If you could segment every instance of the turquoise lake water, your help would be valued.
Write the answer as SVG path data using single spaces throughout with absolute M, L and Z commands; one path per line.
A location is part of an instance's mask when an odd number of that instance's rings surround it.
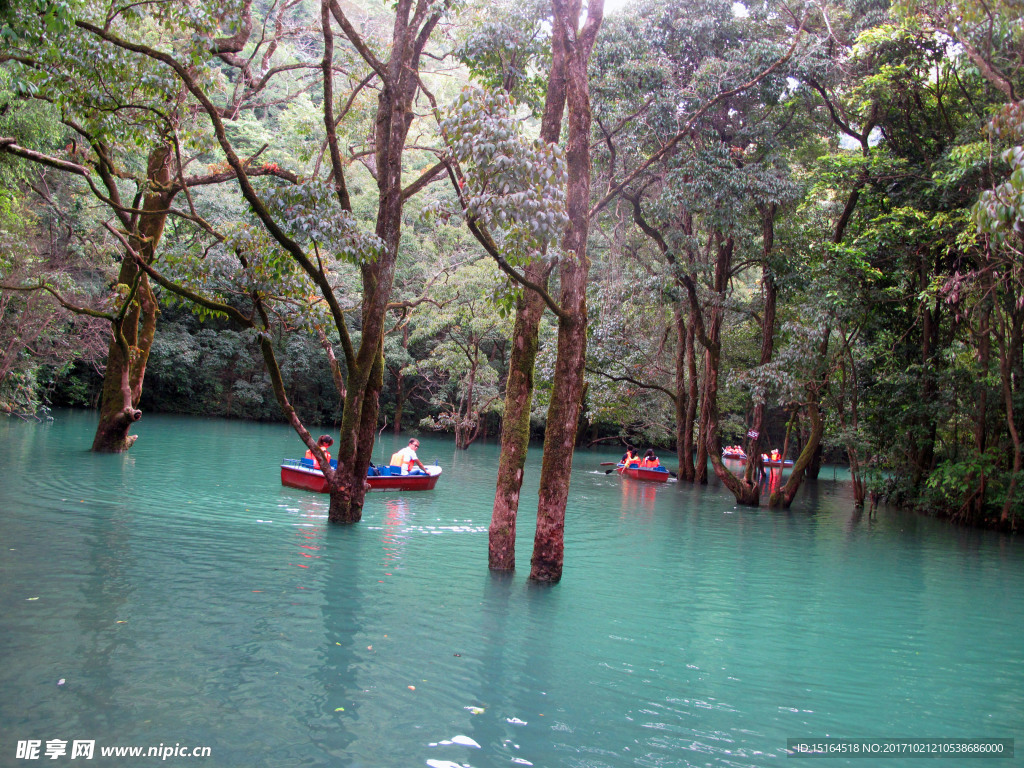
M 281 487 L 278 465 L 304 451 L 290 427 L 148 415 L 136 428 L 142 436 L 128 455 L 91 455 L 95 414 L 57 411 L 49 422 L 0 418 L 0 765 L 364 766 L 372 768 L 699 766 L 1022 766 L 1024 759 L 894 758 L 800 760 L 786 756 L 787 738 L 1013 738 L 1024 749 L 1024 553 L 1020 538 L 970 530 L 884 508 L 875 520 L 856 514 L 841 475 L 828 468 L 786 512 L 740 508 L 720 488 L 645 484 L 603 474 L 611 452 L 579 451 L 573 469 L 563 581 L 552 588 L 528 583 L 540 449 L 531 449 L 520 517 L 517 572 L 507 577 L 487 570 L 487 534 L 498 449 L 485 443 L 460 453 L 447 438 L 422 435 L 421 459 L 445 468 L 434 492 L 369 495 L 361 524 L 345 528 L 326 524 L 327 497 Z M 207 758 L 104 758 L 101 746 L 209 746 Z M 385 435 L 374 453 L 382 461 L 407 440 Z M 70 759 L 71 743 L 94 741 L 94 759 Z M 46 759 L 49 740 L 68 741 L 68 755 Z M 42 742 L 39 760 L 17 757 L 28 740 Z

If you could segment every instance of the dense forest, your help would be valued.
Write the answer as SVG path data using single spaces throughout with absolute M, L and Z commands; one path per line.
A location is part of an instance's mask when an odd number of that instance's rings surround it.
M 448 430 L 463 449 L 482 436 L 500 439 L 502 449 L 491 534 L 491 566 L 511 568 L 522 464 L 530 438 L 544 440 L 533 578 L 557 581 L 561 566 L 560 540 L 573 446 L 605 441 L 674 449 L 680 482 L 706 482 L 712 470 L 741 504 L 787 506 L 827 455 L 849 463 L 857 504 L 881 497 L 961 522 L 1012 529 L 1023 516 L 1021 431 L 1024 423 L 1024 25 L 1015 3 L 854 0 L 797 1 L 645 0 L 606 10 L 601 0 L 499 1 L 194 0 L 143 4 L 84 0 L 8 0 L 0 21 L 0 407 L 27 415 L 55 405 L 98 408 L 97 451 L 126 451 L 144 430 L 144 410 L 290 422 L 314 453 L 313 425 L 331 424 L 339 436 L 330 505 L 332 521 L 357 522 L 373 440 L 380 430 Z M 797 461 L 785 484 L 763 499 L 756 460 L 738 477 L 720 459 L 726 444 L 743 444 L 749 456 L 782 446 Z

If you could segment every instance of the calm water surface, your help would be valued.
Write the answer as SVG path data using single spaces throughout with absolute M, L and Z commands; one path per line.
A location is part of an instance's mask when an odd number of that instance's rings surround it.
M 485 552 L 498 449 L 486 444 L 458 453 L 446 439 L 423 436 L 420 457 L 445 469 L 435 492 L 369 495 L 362 523 L 346 528 L 326 524 L 327 497 L 280 487 L 278 461 L 304 450 L 289 427 L 149 416 L 138 425 L 142 437 L 127 456 L 89 454 L 95 415 L 63 411 L 44 424 L 0 417 L 0 766 L 38 764 L 15 758 L 18 740 L 95 740 L 94 760 L 40 760 L 49 765 L 155 764 L 159 759 L 102 759 L 100 746 L 202 745 L 212 748 L 207 760 L 169 758 L 165 765 L 412 767 L 770 766 L 787 764 L 786 739 L 800 737 L 983 737 L 1024 739 L 1024 553 L 1020 541 L 884 510 L 876 521 L 855 515 L 846 487 L 827 469 L 788 512 L 742 509 L 718 488 L 643 485 L 603 474 L 608 453 L 577 454 L 566 528 L 564 580 L 552 589 L 528 584 L 540 450 L 531 451 L 519 533 L 519 570 L 510 578 L 488 574 Z M 826 759 L 808 764 L 956 766 L 976 760 Z M 382 461 L 402 442 L 385 435 L 375 454 Z M 1021 758 L 979 765 L 1024 764 Z

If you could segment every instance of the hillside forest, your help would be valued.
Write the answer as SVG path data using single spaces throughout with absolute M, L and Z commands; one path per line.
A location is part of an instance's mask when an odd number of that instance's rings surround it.
M 1024 516 L 1021 430 L 1024 424 L 1024 34 L 1020 6 L 1009 0 L 752 0 L 638 0 L 619 7 L 596 0 L 217 0 L 7 0 L 0 10 L 0 408 L 31 419 L 56 406 L 98 409 L 93 451 L 124 452 L 145 435 L 145 411 L 287 422 L 315 454 L 317 432 L 331 430 L 338 469 L 328 470 L 331 522 L 358 522 L 374 440 L 382 430 L 450 432 L 460 450 L 485 437 L 501 444 L 490 538 L 490 567 L 513 568 L 516 517 L 527 445 L 544 441 L 531 578 L 557 582 L 573 449 L 596 444 L 656 446 L 682 482 L 705 483 L 713 472 L 740 504 L 787 507 L 825 460 L 848 464 L 857 505 L 886 500 L 962 523 L 1014 529 Z M 782 485 L 766 493 L 754 459 L 739 474 L 722 463 L 721 447 L 738 444 L 753 458 L 776 447 L 796 462 Z

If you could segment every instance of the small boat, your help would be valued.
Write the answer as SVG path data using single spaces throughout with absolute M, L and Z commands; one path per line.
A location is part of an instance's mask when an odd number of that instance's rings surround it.
M 622 476 L 637 480 L 663 483 L 667 481 L 670 475 L 669 471 L 665 467 L 649 468 L 643 468 L 636 466 L 626 467 L 618 465 L 617 470 Z
M 729 459 L 746 461 L 748 457 L 742 449 L 737 450 L 733 449 L 722 449 L 722 455 L 723 459 Z
M 781 459 L 771 459 L 768 455 L 762 454 L 762 462 L 763 466 L 772 467 L 781 467 L 788 468 L 794 466 L 794 461 L 790 459 L 783 460 Z
M 415 491 L 430 490 L 434 488 L 442 472 L 441 468 L 437 466 L 427 467 L 427 474 L 419 470 L 403 475 L 397 466 L 370 467 L 366 480 L 371 491 Z M 309 459 L 285 459 L 281 465 L 281 482 L 284 486 L 322 493 L 328 493 L 330 489 L 326 479 L 321 471 L 313 466 L 313 461 Z M 336 466 L 336 462 L 332 461 L 332 466 Z

